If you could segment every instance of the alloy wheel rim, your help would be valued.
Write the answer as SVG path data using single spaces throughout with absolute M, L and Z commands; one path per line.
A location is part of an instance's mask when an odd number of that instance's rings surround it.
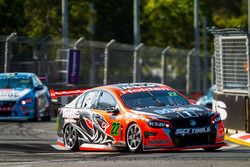
M 67 147 L 71 148 L 73 147 L 75 143 L 77 138 L 76 131 L 73 126 L 69 125 L 68 125 L 65 131 L 65 143 L 67 146 Z
M 131 150 L 135 150 L 140 146 L 141 142 L 141 131 L 139 127 L 135 124 L 131 126 L 130 126 L 128 130 L 127 137 L 127 143 L 129 147 Z

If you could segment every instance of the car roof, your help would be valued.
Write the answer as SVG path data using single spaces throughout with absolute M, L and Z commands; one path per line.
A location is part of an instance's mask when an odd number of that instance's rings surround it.
M 26 77 L 24 78 L 28 77 L 26 78 L 31 77 L 36 75 L 34 73 L 22 72 L 14 72 L 12 73 L 0 73 L 0 76 L 3 77 Z
M 120 95 L 133 93 L 138 92 L 148 91 L 159 90 L 167 90 L 176 91 L 176 90 L 168 86 L 162 84 L 156 83 L 148 83 L 145 82 L 141 83 L 122 83 L 109 85 L 103 86 L 101 86 L 94 89 L 103 89 L 107 90 L 114 91 L 118 92 Z

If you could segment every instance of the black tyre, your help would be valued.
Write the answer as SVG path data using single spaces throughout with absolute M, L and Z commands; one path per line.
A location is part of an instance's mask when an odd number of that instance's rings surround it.
M 128 127 L 126 135 L 126 141 L 127 149 L 131 152 L 141 152 L 142 150 L 142 133 L 140 127 L 136 124 L 132 124 Z
M 51 113 L 51 107 L 48 107 L 47 109 L 46 107 L 45 116 L 41 117 L 41 121 L 45 122 L 46 121 L 50 121 L 51 120 L 51 116 L 50 111 Z
M 51 116 L 49 115 L 47 116 L 41 117 L 41 121 L 44 122 L 51 121 Z
M 65 147 L 69 149 L 71 151 L 78 151 L 79 149 L 78 137 L 78 133 L 76 129 L 72 124 L 67 124 L 69 125 L 66 125 L 64 132 L 64 141 Z
M 37 101 L 35 101 L 35 106 L 34 113 L 34 117 L 30 119 L 29 120 L 29 121 L 34 122 L 38 122 L 39 121 L 38 110 Z
M 211 147 L 209 148 L 203 148 L 204 150 L 208 152 L 212 152 L 216 151 L 220 148 L 222 147 Z

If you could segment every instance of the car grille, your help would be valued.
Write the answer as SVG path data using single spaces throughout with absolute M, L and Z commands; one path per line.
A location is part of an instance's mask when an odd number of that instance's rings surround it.
M 189 128 L 193 127 L 190 122 L 192 120 L 194 120 L 196 123 L 195 127 L 199 127 L 208 126 L 210 125 L 210 120 L 206 117 L 199 117 L 197 118 L 189 118 L 183 119 L 185 118 L 179 119 L 177 119 L 173 120 L 173 126 L 176 128 Z
M 191 146 L 200 145 L 213 144 L 215 143 L 216 133 L 216 129 L 214 129 L 214 127 L 212 127 L 211 126 L 210 119 L 207 118 L 209 117 L 197 117 L 193 118 L 187 118 L 177 119 L 173 120 L 173 125 L 174 129 L 196 128 L 209 127 L 210 127 L 213 129 L 210 130 L 212 131 L 208 133 L 192 134 L 185 134 L 184 136 L 180 135 L 175 135 L 175 131 L 176 130 L 172 131 L 171 136 L 173 142 L 176 147 L 180 147 Z M 195 124 L 190 123 L 193 121 Z
M 11 116 L 11 112 L 13 108 L 16 103 L 16 101 L 0 101 L 0 116 L 2 117 L 6 117 Z
M 211 133 L 209 134 L 201 134 L 197 135 L 181 136 L 176 137 L 178 136 L 176 136 L 174 137 L 173 142 L 176 147 L 180 147 L 191 146 L 200 145 L 215 144 L 215 140 L 216 134 L 211 134 Z

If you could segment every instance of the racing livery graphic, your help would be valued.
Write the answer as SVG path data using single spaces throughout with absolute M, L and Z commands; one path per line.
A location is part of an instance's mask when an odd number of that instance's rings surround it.
M 43 120 L 50 120 L 50 95 L 48 89 L 40 80 L 35 74 L 31 73 L 0 73 L 0 120 L 31 120 L 36 121 L 40 119 Z
M 197 148 L 202 148 L 208 151 L 213 151 L 225 145 L 224 140 L 224 128 L 220 114 L 202 106 L 192 104 L 187 98 L 172 88 L 161 84 L 149 83 L 133 83 L 131 84 L 118 84 L 99 87 L 87 90 L 76 98 L 71 102 L 58 110 L 57 127 L 58 144 L 67 147 L 70 151 L 83 150 L 95 150 L 124 149 L 133 152 L 137 152 L 145 150 L 177 150 Z

